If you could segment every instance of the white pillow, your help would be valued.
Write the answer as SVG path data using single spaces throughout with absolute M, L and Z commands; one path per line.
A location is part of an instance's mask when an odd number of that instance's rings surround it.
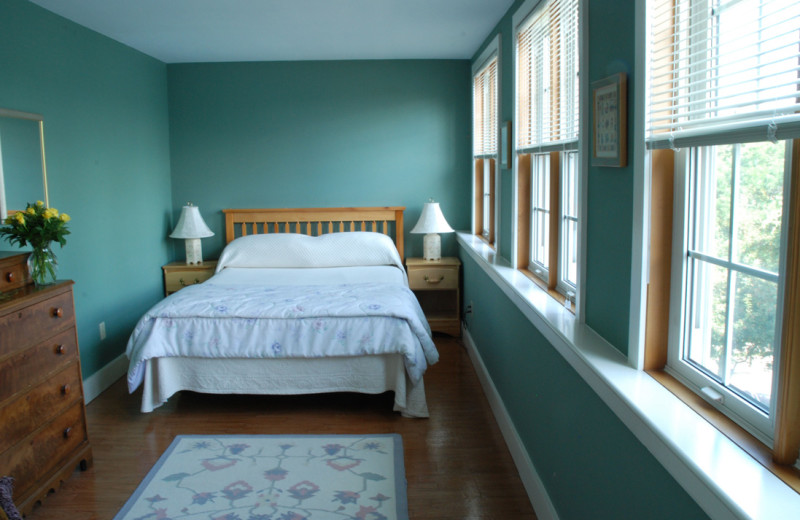
M 394 243 L 387 235 L 373 232 L 338 232 L 315 237 L 293 233 L 287 233 L 252 235 L 236 238 L 225 247 L 219 259 L 216 269 L 217 273 L 226 267 L 252 267 L 275 268 L 310 267 L 334 267 L 380 265 L 394 265 L 402 270 L 403 266 Z

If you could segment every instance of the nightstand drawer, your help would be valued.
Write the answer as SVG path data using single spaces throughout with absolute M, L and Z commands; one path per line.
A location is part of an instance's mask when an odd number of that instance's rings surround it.
M 432 290 L 439 289 L 454 289 L 458 288 L 458 269 L 446 267 L 428 267 L 419 269 L 413 268 L 408 270 L 409 284 L 412 289 L 428 289 Z
M 183 271 L 165 272 L 165 284 L 167 292 L 174 292 L 184 287 L 195 284 L 204 282 L 213 275 L 213 271 L 203 270 L 205 271 Z
M 162 267 L 164 278 L 165 294 L 169 295 L 185 287 L 201 283 L 212 277 L 215 272 L 217 263 L 216 259 L 202 262 L 202 264 L 188 265 L 184 262 L 173 262 Z

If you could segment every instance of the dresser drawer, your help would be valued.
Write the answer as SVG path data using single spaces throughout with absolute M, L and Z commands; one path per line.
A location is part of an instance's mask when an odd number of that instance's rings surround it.
M 0 454 L 0 472 L 4 475 L 10 475 L 15 479 L 14 490 L 15 500 L 24 495 L 42 477 L 60 466 L 82 444 L 88 442 L 84 419 L 83 403 L 79 402 L 72 406 L 68 410 L 12 448 Z
M 420 269 L 409 269 L 408 275 L 409 277 L 409 284 L 411 289 L 454 289 L 458 288 L 458 269 L 443 267 L 427 267 Z
M 77 358 L 77 343 L 75 329 L 73 327 L 28 349 L 16 353 L 0 361 L 0 403 L 48 378 L 50 374 L 62 368 Z
M 22 254 L 11 257 L 6 257 L 0 258 L 0 292 L 8 291 L 20 287 L 31 281 L 28 274 L 26 258 L 28 254 Z
M 55 416 L 60 414 L 77 401 L 83 400 L 79 365 L 76 358 L 68 366 L 28 392 L 8 402 L 0 408 L 0 438 L 2 442 L 0 449 L 4 449 L 17 443 L 29 433 Z
M 4 355 L 40 342 L 60 329 L 74 323 L 74 307 L 71 290 L 48 299 L 0 316 L 0 358 Z

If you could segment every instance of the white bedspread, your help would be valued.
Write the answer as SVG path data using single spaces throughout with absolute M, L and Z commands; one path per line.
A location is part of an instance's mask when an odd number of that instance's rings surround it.
M 263 286 L 219 285 L 209 282 L 185 288 L 158 303 L 140 319 L 128 342 L 127 355 L 131 361 L 128 376 L 129 391 L 134 391 L 142 382 L 144 361 L 159 357 L 242 358 L 309 358 L 397 353 L 403 354 L 406 370 L 412 383 L 420 380 L 428 365 L 436 362 L 438 358 L 429 327 L 412 292 L 405 286 L 378 283 L 290 286 Z

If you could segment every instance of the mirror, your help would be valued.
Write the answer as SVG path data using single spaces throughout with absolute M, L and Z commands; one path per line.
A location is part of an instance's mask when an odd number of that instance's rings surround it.
M 0 219 L 5 219 L 9 212 L 24 210 L 27 203 L 41 200 L 49 207 L 44 143 L 43 118 L 38 114 L 0 108 Z

